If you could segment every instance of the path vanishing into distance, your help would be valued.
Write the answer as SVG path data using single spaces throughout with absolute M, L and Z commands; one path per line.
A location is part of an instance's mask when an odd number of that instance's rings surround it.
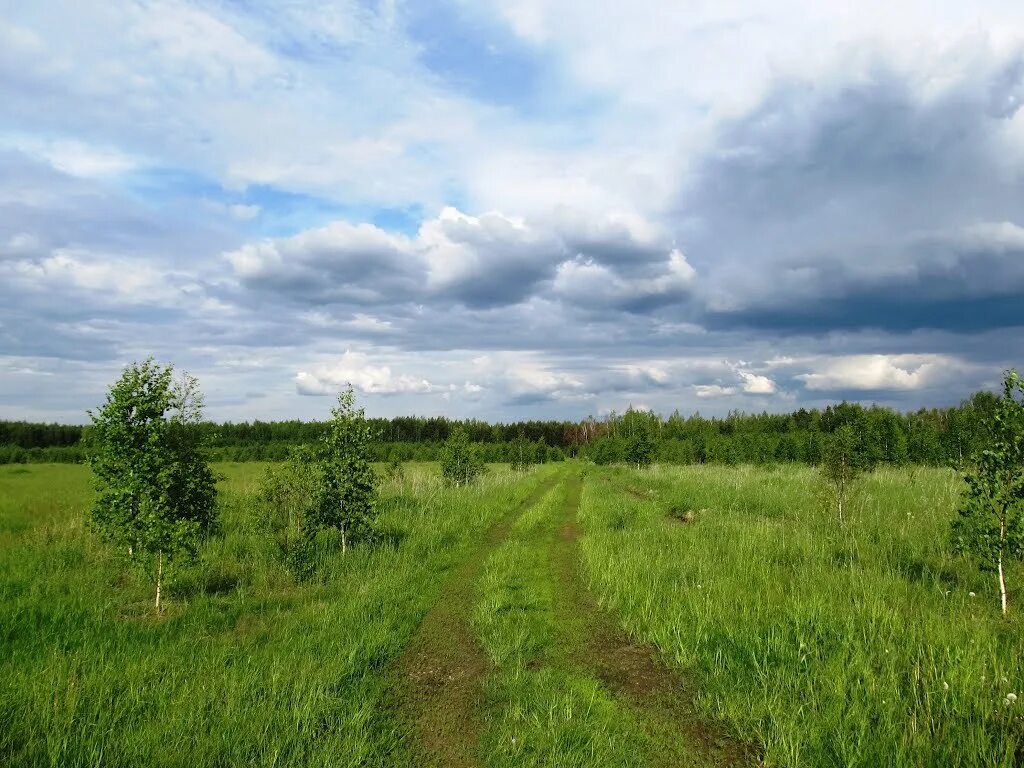
M 492 765 L 759 766 L 758 750 L 733 739 L 723 727 L 700 716 L 693 704 L 693 689 L 662 660 L 656 648 L 629 636 L 588 590 L 579 553 L 581 530 L 578 517 L 583 481 L 578 469 L 559 470 L 490 528 L 481 544 L 450 577 L 434 607 L 426 615 L 399 662 L 399 715 L 412 741 L 410 747 L 417 765 L 466 767 Z

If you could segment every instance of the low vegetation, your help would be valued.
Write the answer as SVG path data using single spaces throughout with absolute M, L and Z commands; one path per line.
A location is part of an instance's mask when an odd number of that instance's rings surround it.
M 314 579 L 299 583 L 282 564 L 256 513 L 263 466 L 256 464 L 215 465 L 222 530 L 199 548 L 197 559 L 175 563 L 162 617 L 153 612 L 151 587 L 144 575 L 126 566 L 122 554 L 99 540 L 82 524 L 94 498 L 85 466 L 0 467 L 0 751 L 0 764 L 15 766 L 264 765 L 413 765 L 406 732 L 393 715 L 392 665 L 450 573 L 479 541 L 491 523 L 525 498 L 542 478 L 538 473 L 520 475 L 496 468 L 472 486 L 456 488 L 442 484 L 436 465 L 408 465 L 402 486 L 385 483 L 380 488 L 379 540 L 342 555 L 339 547 L 325 554 Z
M 763 745 L 766 764 L 781 766 L 1015 766 L 1024 758 L 1024 720 L 1016 699 L 1024 685 L 1024 626 L 1013 611 L 1007 621 L 995 610 L 997 585 L 949 550 L 949 530 L 961 498 L 961 482 L 952 470 L 879 470 L 865 476 L 840 528 L 831 504 L 821 503 L 821 475 L 807 468 L 660 467 L 638 472 L 619 469 L 588 473 L 581 513 L 586 531 L 581 547 L 592 587 L 634 635 L 654 642 L 700 693 L 698 699 L 704 715 L 726 721 L 740 738 Z M 669 513 L 699 509 L 691 524 L 681 525 Z

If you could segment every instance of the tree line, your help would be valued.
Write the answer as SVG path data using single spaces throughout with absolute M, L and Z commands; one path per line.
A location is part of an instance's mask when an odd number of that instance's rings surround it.
M 371 461 L 439 461 L 445 441 L 457 430 L 465 434 L 487 462 L 512 462 L 523 438 L 532 445 L 535 461 L 556 461 L 571 457 L 587 458 L 601 464 L 631 461 L 627 453 L 639 434 L 648 443 L 652 461 L 677 464 L 708 463 L 722 464 L 796 462 L 820 465 L 830 436 L 843 427 L 850 427 L 873 462 L 895 464 L 958 465 L 981 446 L 985 438 L 980 426 L 993 414 L 999 396 L 990 392 L 978 392 L 956 407 L 901 413 L 888 408 L 844 402 L 818 409 L 801 409 L 784 414 L 732 412 L 724 417 L 683 416 L 677 411 L 666 418 L 652 413 L 630 409 L 623 413 L 613 413 L 600 420 L 590 417 L 580 422 L 535 420 L 504 423 L 411 416 L 366 419 L 374 435 L 369 448 Z M 294 446 L 315 444 L 329 433 L 330 421 L 214 423 L 205 421 L 195 426 L 212 461 L 283 461 Z M 84 436 L 89 427 L 0 420 L 0 463 L 81 462 L 87 460 Z

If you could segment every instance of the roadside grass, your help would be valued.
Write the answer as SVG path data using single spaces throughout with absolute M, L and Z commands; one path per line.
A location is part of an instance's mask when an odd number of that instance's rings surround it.
M 864 479 L 845 528 L 821 499 L 817 474 L 806 466 L 768 469 L 693 466 L 589 471 L 581 509 L 583 558 L 593 588 L 635 636 L 652 641 L 681 672 L 695 681 L 702 711 L 731 725 L 742 739 L 762 744 L 767 765 L 864 766 L 894 765 L 1011 766 L 1024 763 L 1024 709 L 1005 697 L 1024 688 L 1024 605 L 1018 605 L 1008 622 L 999 617 L 992 579 L 948 553 L 948 530 L 959 490 L 959 479 L 949 470 L 880 470 Z M 1018 566 L 1011 576 L 1014 585 L 1024 576 Z
M 527 496 L 551 469 L 541 468 L 523 476 L 495 468 L 468 490 L 444 488 L 432 467 L 407 465 L 403 482 L 384 482 L 381 527 L 389 534 L 377 545 L 325 557 L 319 578 L 299 585 L 278 565 L 255 518 L 253 492 L 263 469 L 257 464 L 218 465 L 225 533 L 205 546 L 197 563 L 175 568 L 167 612 L 159 619 L 152 614 L 150 584 L 92 535 L 82 523 L 91 498 L 87 468 L 71 465 L 0 467 L 0 752 L 0 764 L 33 766 L 410 765 L 407 735 L 393 714 L 390 666 L 437 595 L 448 571 L 463 558 L 495 518 Z

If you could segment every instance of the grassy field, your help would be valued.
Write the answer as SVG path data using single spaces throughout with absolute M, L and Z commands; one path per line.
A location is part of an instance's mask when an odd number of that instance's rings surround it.
M 777 469 L 686 467 L 592 473 L 585 490 L 583 555 L 594 589 L 634 635 L 650 640 L 697 684 L 702 711 L 729 723 L 740 736 L 763 745 L 768 764 L 784 766 L 1013 766 L 1024 762 L 1022 709 L 1005 697 L 1024 688 L 1024 637 L 1020 606 L 1008 622 L 999 617 L 993 580 L 948 555 L 948 528 L 960 486 L 954 473 L 943 470 L 878 471 L 864 481 L 845 530 L 819 500 L 817 475 L 808 468 Z M 693 522 L 677 521 L 690 510 Z
M 952 472 L 933 470 L 878 471 L 863 481 L 844 529 L 819 499 L 818 477 L 808 468 L 657 467 L 638 471 L 565 463 L 518 475 L 496 466 L 471 489 L 445 488 L 432 465 L 408 466 L 404 482 L 383 484 L 382 543 L 329 558 L 318 580 L 298 585 L 277 563 L 255 519 L 254 489 L 260 465 L 218 465 L 225 531 L 204 549 L 198 561 L 173 573 L 168 612 L 153 616 L 150 584 L 92 536 L 83 523 L 91 495 L 87 469 L 69 465 L 3 466 L 0 475 L 0 764 L 37 766 L 420 765 L 696 766 L 764 763 L 777 766 L 1012 766 L 1024 759 L 1023 703 L 1006 704 L 1008 692 L 1024 695 L 1024 638 L 1018 605 L 1007 622 L 998 616 L 993 580 L 948 555 L 947 535 L 960 484 Z
M 151 616 L 150 585 L 128 570 L 84 529 L 82 520 L 89 502 L 87 470 L 77 466 L 0 467 L 0 720 L 0 764 L 61 766 L 218 765 L 403 765 L 410 752 L 390 706 L 389 661 L 397 656 L 438 593 L 444 572 L 459 562 L 493 519 L 527 495 L 546 470 L 521 478 L 495 470 L 473 489 L 444 490 L 430 468 L 412 469 L 403 488 L 385 487 L 383 525 L 393 532 L 397 545 L 359 549 L 335 560 L 321 582 L 297 587 L 270 555 L 251 515 L 251 496 L 259 465 L 219 465 L 226 532 L 204 551 L 200 562 L 176 573 L 168 614 L 159 621 Z

